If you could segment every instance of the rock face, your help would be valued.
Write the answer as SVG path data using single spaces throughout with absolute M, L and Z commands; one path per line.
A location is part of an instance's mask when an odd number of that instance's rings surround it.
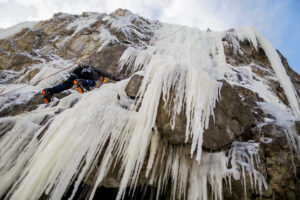
M 232 143 L 237 137 L 241 135 L 255 126 L 255 119 L 252 113 L 251 108 L 249 104 L 243 103 L 242 99 L 239 95 L 239 88 L 232 87 L 226 83 L 221 90 L 221 97 L 219 102 L 218 102 L 214 111 L 215 115 L 215 121 L 211 119 L 209 127 L 204 133 L 203 143 L 203 147 L 209 150 L 215 150 L 220 149 Z M 255 101 L 251 102 L 255 105 Z
M 291 138 L 299 138 L 300 122 L 293 119 L 286 119 L 290 125 L 289 129 L 284 129 L 272 114 L 264 113 L 259 103 L 264 103 L 263 98 L 245 85 L 244 71 L 251 70 L 253 81 L 264 80 L 270 90 L 284 105 L 289 106 L 288 99 L 279 82 L 274 76 L 274 72 L 264 50 L 260 47 L 256 50 L 251 42 L 246 40 L 242 42 L 231 40 L 227 32 L 222 40 L 227 63 L 231 65 L 236 71 L 240 85 L 234 85 L 228 80 L 223 80 L 219 98 L 214 109 L 214 117 L 211 116 L 208 128 L 204 130 L 202 146 L 204 153 L 225 151 L 229 155 L 232 144 L 237 141 L 242 142 L 257 142 L 260 146 L 260 158 L 255 161 L 258 169 L 264 176 L 268 184 L 268 189 L 260 195 L 251 189 L 251 181 L 244 182 L 247 186 L 246 193 L 240 180 L 232 180 L 232 194 L 225 188 L 224 199 L 300 199 L 300 175 L 299 144 Z M 48 63 L 56 69 L 57 59 L 65 65 L 82 60 L 84 64 L 101 67 L 108 72 L 117 75 L 123 79 L 131 77 L 125 88 L 126 95 L 133 100 L 139 98 L 137 94 L 143 81 L 143 75 L 126 73 L 126 67 L 119 72 L 119 64 L 124 52 L 127 48 L 135 45 L 139 48 L 146 48 L 148 43 L 153 37 L 153 32 L 149 27 L 145 28 L 144 24 L 151 25 L 149 21 L 141 17 L 131 20 L 130 28 L 125 31 L 122 22 L 120 27 L 114 27 L 110 19 L 122 19 L 131 13 L 126 10 L 119 9 L 109 15 L 94 13 L 83 13 L 82 15 L 56 14 L 49 20 L 40 22 L 32 29 L 24 29 L 17 34 L 6 39 L 0 40 L 0 92 L 5 91 L 6 86 L 28 83 L 40 89 L 49 85 L 45 82 L 33 82 L 43 76 L 43 70 L 49 69 Z M 21 93 L 11 95 L 7 98 L 0 98 L 0 142 L 5 134 L 10 134 L 17 123 L 12 120 L 27 114 L 33 119 L 35 132 L 37 127 L 42 129 L 38 133 L 40 140 L 51 123 L 52 119 L 64 110 L 70 108 L 79 101 L 78 97 L 74 98 L 70 97 L 73 92 L 65 92 L 55 97 L 61 100 L 54 101 L 53 105 L 41 106 L 42 98 L 40 91 L 31 91 L 30 96 L 27 91 L 24 99 Z M 172 104 L 172 98 L 167 103 L 160 97 L 155 123 L 160 137 L 158 145 L 164 145 L 172 149 L 181 148 L 187 151 L 191 148 L 192 140 L 186 140 L 186 120 L 185 106 L 180 113 L 176 115 L 174 128 L 171 127 L 168 105 Z M 123 166 L 118 161 L 115 167 L 110 169 L 99 187 L 103 191 L 103 186 L 107 188 L 119 188 L 121 178 L 119 174 Z M 300 96 L 300 76 L 290 68 L 285 58 L 280 54 L 282 62 L 299 96 Z M 147 163 L 145 162 L 141 168 L 141 177 L 138 181 L 137 185 L 149 184 L 151 178 L 144 176 L 147 172 Z M 103 155 L 99 155 L 98 165 L 90 176 L 81 184 L 93 186 L 95 177 Z M 167 184 L 167 188 L 163 196 L 166 200 L 171 198 L 171 186 Z M 55 108 L 59 104 L 64 105 L 64 109 L 57 109 L 48 114 L 48 108 Z M 233 46 L 234 42 L 239 42 L 241 52 L 237 53 Z M 167 151 L 163 153 L 157 151 L 162 154 L 161 161 L 165 161 L 169 159 Z M 58 77 L 50 84 L 55 85 L 64 78 Z M 295 130 L 296 135 L 291 136 L 289 130 Z M 124 110 L 130 110 L 125 105 Z M 147 153 L 146 158 L 152 157 Z M 60 60 L 66 60 L 71 62 L 64 62 Z M 41 109 L 45 114 L 39 113 Z M 150 186 L 156 188 L 156 184 Z
M 211 116 L 209 128 L 204 131 L 203 142 L 203 147 L 209 151 L 219 150 L 229 145 L 238 137 L 255 126 L 255 117 L 251 114 L 252 111 L 250 105 L 257 106 L 252 96 L 251 102 L 243 102 L 241 97 L 238 95 L 242 95 L 242 92 L 252 93 L 248 89 L 233 87 L 226 83 L 222 86 L 220 98 L 214 110 L 215 120 Z M 174 130 L 170 125 L 171 118 L 168 113 L 169 113 L 162 98 L 160 98 L 160 102 L 158 110 L 156 122 L 157 122 L 158 129 L 164 139 L 171 144 L 184 144 L 185 142 L 186 118 L 184 109 L 176 118 Z M 126 88 L 126 94 L 132 98 L 135 98 L 138 92 L 142 79 L 140 75 L 134 75 L 129 82 Z
M 265 195 L 273 196 L 272 192 L 274 192 L 278 198 L 285 199 L 296 199 L 300 197 L 300 188 L 299 173 L 300 161 L 297 157 L 293 162 L 293 152 L 291 152 L 289 147 L 289 143 L 286 139 L 286 133 L 279 127 L 273 124 L 269 124 L 261 128 L 261 134 L 265 135 L 262 139 L 262 147 L 264 155 L 264 163 L 267 170 L 267 175 L 269 184 L 269 188 Z M 295 162 L 294 166 L 291 164 L 286 166 L 286 163 L 292 163 Z
M 143 76 L 135 74 L 130 80 L 125 89 L 126 93 L 129 97 L 133 98 L 133 99 L 137 97 L 138 92 L 143 79 Z

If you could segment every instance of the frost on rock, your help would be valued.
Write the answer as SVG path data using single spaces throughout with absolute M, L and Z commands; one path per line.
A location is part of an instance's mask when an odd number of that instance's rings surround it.
M 38 102 L 38 99 L 33 98 L 41 98 L 37 96 L 41 91 L 42 89 L 50 87 L 59 83 L 66 79 L 69 75 L 67 71 L 63 71 L 50 79 L 46 79 L 44 78 L 58 71 L 71 64 L 69 60 L 57 59 L 44 64 L 39 64 L 33 65 L 29 67 L 25 70 L 18 72 L 4 71 L 6 74 L 6 79 L 13 79 L 15 84 L 8 84 L 4 82 L 4 84 L 0 84 L 0 93 L 9 93 L 3 96 L 0 96 L 0 113 L 1 115 L 5 114 L 5 116 L 12 113 L 8 113 L 11 109 L 15 109 L 19 105 L 24 105 L 24 107 L 31 101 Z M 31 72 L 36 72 L 35 76 L 25 84 L 23 81 L 29 79 Z
M 5 84 L 9 83 L 15 79 L 20 73 L 14 71 L 6 70 L 2 70 L 0 73 L 0 84 Z
M 102 44 L 97 51 L 98 52 L 102 51 L 107 45 L 117 43 L 118 41 L 117 37 L 111 34 L 110 31 L 105 28 L 105 26 L 101 26 L 99 30 L 100 34 L 99 33 L 100 43 L 102 43 Z
M 65 38 L 61 45 L 59 46 L 62 46 L 69 40 L 75 36 L 81 31 L 87 28 L 89 29 L 91 26 L 93 24 L 103 17 L 105 15 L 103 14 L 96 13 L 90 12 L 88 14 L 87 12 L 85 16 L 76 18 L 75 20 L 67 25 L 66 29 L 69 30 L 73 29 L 74 31 L 72 35 Z
M 68 72 L 73 70 L 72 69 L 77 66 L 75 65 L 71 68 L 64 70 L 63 69 L 74 64 L 69 60 L 64 60 L 60 58 L 49 62 L 45 64 L 39 64 L 32 66 L 33 69 L 37 69 L 40 71 L 30 80 L 29 84 L 32 85 L 40 87 L 41 89 L 44 88 L 56 85 L 57 84 L 64 80 L 69 76 Z M 55 74 L 58 70 L 63 70 L 61 73 Z M 51 76 L 50 79 L 45 77 Z M 26 74 L 23 76 L 27 76 L 27 72 Z M 51 75 L 53 74 L 54 74 L 56 76 Z M 19 78 L 22 79 L 23 77 Z
M 146 20 L 135 14 L 127 10 L 124 10 L 120 9 L 110 15 L 103 18 L 102 21 L 106 22 L 108 24 L 109 28 L 112 32 L 114 31 L 122 33 L 126 38 L 125 39 L 132 42 L 133 40 L 137 40 L 141 42 L 144 40 L 148 40 L 150 39 L 149 34 L 151 37 L 153 30 L 157 25 L 155 22 Z M 121 14 L 117 16 L 116 12 L 121 12 Z
M 99 20 L 100 17 L 103 17 L 103 15 L 96 13 L 87 13 L 87 16 L 83 17 L 80 17 L 74 20 L 72 23 L 68 24 L 67 28 L 68 30 L 72 29 L 76 29 L 75 30 L 71 37 L 76 35 L 77 33 L 86 28 L 88 28 L 94 23 Z

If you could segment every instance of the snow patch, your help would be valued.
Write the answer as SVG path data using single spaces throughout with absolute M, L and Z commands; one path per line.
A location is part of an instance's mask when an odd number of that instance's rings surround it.
M 21 31 L 24 28 L 32 28 L 37 24 L 39 23 L 37 22 L 23 22 L 21 23 L 20 23 L 11 27 L 4 29 L 0 30 L 0 39 L 8 39 L 13 36 L 17 33 Z
M 260 138 L 260 141 L 263 143 L 267 144 L 272 142 L 274 140 L 271 138 L 265 137 L 261 137 L 263 138 Z
M 122 16 L 115 15 L 111 14 L 110 16 L 105 16 L 102 20 L 102 21 L 107 23 L 108 24 L 111 31 L 115 31 L 120 32 L 125 35 L 126 39 L 130 41 L 137 40 L 137 39 L 141 42 L 146 39 L 150 39 L 149 37 L 157 25 L 157 22 L 149 21 L 145 21 L 147 20 L 143 19 L 137 15 L 132 13 L 129 11 L 125 11 Z
M 69 30 L 74 29 L 74 31 L 72 35 L 65 38 L 64 40 L 60 45 L 60 46 L 64 46 L 64 44 L 72 38 L 78 33 L 83 30 L 87 28 L 90 29 L 92 24 L 93 24 L 101 19 L 104 15 L 104 14 L 95 13 L 91 12 L 88 13 L 87 12 L 85 16 L 81 16 L 77 18 L 65 28 Z
M 106 29 L 105 26 L 102 25 L 99 30 L 100 34 L 99 35 L 100 43 L 102 43 L 102 44 L 97 51 L 98 52 L 102 51 L 107 45 L 117 43 L 119 41 L 116 36 L 112 35 L 109 30 Z
M 0 84 L 6 84 L 10 82 L 16 78 L 21 73 L 19 72 L 12 71 L 10 70 L 1 70 L 0 73 Z
M 68 24 L 67 28 L 68 30 L 75 29 L 75 30 L 71 37 L 75 36 L 77 33 L 86 28 L 90 28 L 91 25 L 97 21 L 103 16 L 102 14 L 94 13 L 87 13 L 87 16 L 83 17 L 79 17 L 75 19 L 72 23 Z

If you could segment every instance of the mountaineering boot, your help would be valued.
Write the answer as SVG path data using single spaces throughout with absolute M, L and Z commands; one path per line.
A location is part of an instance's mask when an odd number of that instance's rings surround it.
M 106 77 L 104 77 L 102 82 L 103 84 L 107 82 L 109 79 Z
M 51 93 L 51 88 L 47 88 L 43 90 L 42 89 L 43 98 L 44 96 L 43 100 L 46 104 L 50 103 L 53 95 L 52 91 Z
M 84 80 L 77 79 L 73 81 L 74 85 L 77 85 L 77 89 L 79 93 L 83 93 L 89 91 L 90 91 L 90 87 L 89 86 L 85 81 L 86 80 Z

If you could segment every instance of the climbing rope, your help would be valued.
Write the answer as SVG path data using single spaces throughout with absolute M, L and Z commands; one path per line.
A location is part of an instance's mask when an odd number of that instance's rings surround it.
M 89 59 L 95 54 L 98 52 L 96 50 L 94 53 L 89 56 L 85 59 L 75 63 L 54 73 L 40 79 L 35 82 L 34 84 L 26 83 L 27 84 L 19 88 L 9 91 L 5 93 L 0 94 L 0 97 L 14 92 L 29 86 L 33 86 L 37 84 L 41 81 L 53 76 L 61 72 L 73 67 L 78 64 L 83 62 Z M 160 38 L 156 40 L 155 41 L 155 42 L 165 39 L 171 36 L 172 35 L 173 35 L 180 31 L 184 28 L 185 28 L 184 26 L 179 29 L 171 33 Z
M 22 89 L 26 87 L 31 86 L 30 84 L 26 84 L 26 85 L 16 89 L 10 91 L 2 94 L 0 94 L 0 97 L 6 95 L 10 93 L 12 93 L 18 90 Z

